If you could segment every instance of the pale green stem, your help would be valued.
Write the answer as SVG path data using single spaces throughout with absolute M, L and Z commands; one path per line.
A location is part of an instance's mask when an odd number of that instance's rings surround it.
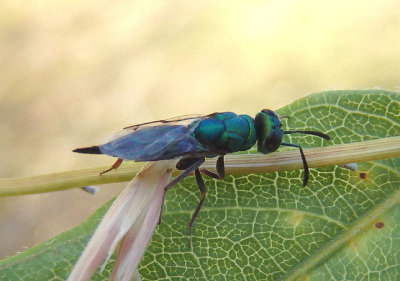
M 101 176 L 98 174 L 109 167 L 103 167 L 84 169 L 73 171 L 37 176 L 21 178 L 4 179 L 0 180 L 0 197 L 49 192 L 62 190 L 89 185 L 94 185 L 119 182 L 128 182 L 141 169 L 144 163 L 132 162 L 128 162 L 120 167 L 117 171 L 112 171 Z M 304 149 L 308 164 L 310 168 L 325 166 L 330 166 L 348 163 L 355 163 L 389 158 L 400 157 L 400 137 L 385 138 L 348 144 L 346 144 Z M 302 169 L 303 165 L 297 148 L 289 151 L 277 152 L 268 155 L 258 154 L 246 154 L 226 155 L 225 161 L 226 174 L 244 174 L 270 172 L 289 170 Z M 208 159 L 202 167 L 215 171 L 215 159 Z

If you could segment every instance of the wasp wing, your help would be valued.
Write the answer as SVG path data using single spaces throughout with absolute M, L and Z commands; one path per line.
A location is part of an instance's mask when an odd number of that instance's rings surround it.
M 100 142 L 107 143 L 118 139 L 126 135 L 132 134 L 134 132 L 138 132 L 138 131 L 150 128 L 157 128 L 162 126 L 173 125 L 188 126 L 192 123 L 199 119 L 203 119 L 211 115 L 190 114 L 192 115 L 185 115 L 167 119 L 154 121 L 143 123 L 133 125 L 126 127 L 124 127 L 122 131 L 113 134 L 107 137 Z
M 187 124 L 191 123 L 192 122 L 197 119 L 200 119 L 205 118 L 212 115 L 213 114 L 207 115 L 192 114 L 188 115 L 184 115 L 167 119 L 154 121 L 143 123 L 137 124 L 130 126 L 124 128 L 124 130 L 132 130 L 137 131 L 135 130 L 143 129 L 150 126 L 152 127 L 160 125 L 165 125 L 170 124 L 170 125 L 174 124 L 178 124 L 182 125 L 186 123 Z
M 122 134 L 103 144 L 98 146 L 99 152 L 123 159 L 128 159 L 138 161 L 152 161 L 170 159 L 190 154 L 207 154 L 211 149 L 204 146 L 194 137 L 194 130 L 201 120 L 192 118 L 183 120 L 176 120 L 163 123 L 157 122 L 148 123 L 135 128 L 131 127 L 124 130 Z M 192 121 L 188 124 L 186 124 L 188 120 Z

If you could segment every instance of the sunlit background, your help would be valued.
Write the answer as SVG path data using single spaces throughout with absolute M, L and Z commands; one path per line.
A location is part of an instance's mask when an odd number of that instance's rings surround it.
M 399 89 L 400 81 L 400 2 L 395 0 L 365 1 L 276 0 L 272 1 L 154 1 L 19 1 L 3 0 L 0 5 L 0 172 L 2 178 L 19 177 L 112 164 L 114 159 L 104 156 L 75 154 L 70 151 L 77 147 L 97 144 L 106 136 L 132 124 L 186 114 L 231 111 L 253 115 L 263 108 L 277 109 L 309 93 L 335 89 L 347 89 L 380 87 L 389 90 Z M 120 190 L 123 185 L 103 185 L 95 197 L 77 189 L 63 192 L 0 199 L 0 257 L 11 255 L 74 226 Z

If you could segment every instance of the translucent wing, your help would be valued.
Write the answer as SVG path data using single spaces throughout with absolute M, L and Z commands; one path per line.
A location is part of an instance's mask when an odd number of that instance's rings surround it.
M 133 125 L 126 127 L 121 131 L 113 134 L 109 136 L 102 140 L 103 143 L 107 143 L 137 131 L 152 127 L 175 125 L 187 126 L 198 119 L 202 119 L 207 117 L 211 115 L 206 115 L 193 114 L 189 115 L 184 115 L 167 119 L 154 121 L 143 123 Z
M 152 161 L 170 159 L 189 154 L 204 154 L 210 151 L 210 148 L 203 146 L 194 136 L 194 130 L 203 117 L 178 117 L 173 119 L 163 120 L 140 124 L 128 127 L 120 134 L 116 136 L 105 144 L 99 146 L 100 152 L 123 159 L 129 159 L 137 161 Z
M 212 115 L 213 114 L 207 115 L 189 114 L 191 115 L 184 115 L 167 119 L 154 121 L 138 124 L 137 124 L 130 126 L 124 128 L 124 130 L 136 130 L 134 131 L 141 129 L 151 126 L 168 125 L 177 124 L 184 125 L 185 123 L 188 124 L 192 122 L 196 119 L 199 119 L 207 117 Z

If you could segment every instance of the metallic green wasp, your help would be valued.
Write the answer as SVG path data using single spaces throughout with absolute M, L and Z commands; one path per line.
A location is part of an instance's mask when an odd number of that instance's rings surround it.
M 176 168 L 184 171 L 165 187 L 165 192 L 194 171 L 197 185 L 201 193 L 201 198 L 189 223 L 189 232 L 200 210 L 206 195 L 206 188 L 201 173 L 217 179 L 223 179 L 225 174 L 224 163 L 224 155 L 235 152 L 248 150 L 256 144 L 258 152 L 265 154 L 276 151 L 281 145 L 294 147 L 298 148 L 303 162 L 304 172 L 303 186 L 307 185 L 309 174 L 308 166 L 303 150 L 300 145 L 282 142 L 284 134 L 301 133 L 317 136 L 329 140 L 329 136 L 323 133 L 307 130 L 283 131 L 279 118 L 273 111 L 266 109 L 258 113 L 254 119 L 247 115 L 237 115 L 231 112 L 214 113 L 205 116 L 187 117 L 182 117 L 139 124 L 125 128 L 123 133 L 102 145 L 75 149 L 74 152 L 93 154 L 107 154 L 118 158 L 117 162 L 109 169 L 102 173 L 118 168 L 122 161 L 126 159 L 137 161 L 154 161 L 179 158 Z M 216 173 L 200 168 L 206 158 L 217 157 Z

